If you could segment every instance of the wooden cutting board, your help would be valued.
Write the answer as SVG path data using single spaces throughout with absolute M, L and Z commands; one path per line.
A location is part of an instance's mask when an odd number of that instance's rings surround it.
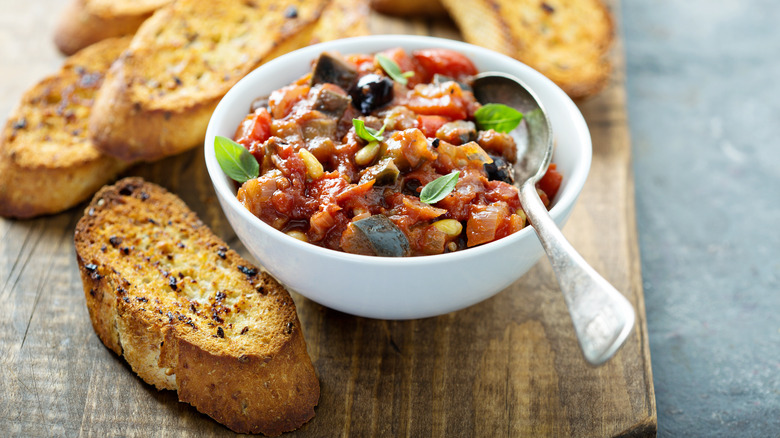
M 300 296 L 295 297 L 310 353 L 321 382 L 322 394 L 315 418 L 292 436 L 488 436 L 654 436 L 656 429 L 656 415 L 634 213 L 634 192 L 625 104 L 623 48 L 619 40 L 612 55 L 617 69 L 608 90 L 579 105 L 590 127 L 594 145 L 593 166 L 584 190 L 564 233 L 585 258 L 633 303 L 638 313 L 636 329 L 614 359 L 600 368 L 589 366 L 581 356 L 562 296 L 547 260 L 542 261 L 520 280 L 491 299 L 461 311 L 434 318 L 400 322 L 358 318 L 327 309 Z M 232 432 L 179 401 L 173 391 L 157 391 L 137 378 L 127 365 L 99 342 L 89 322 L 73 251 L 72 234 L 82 209 L 78 208 L 62 214 L 29 221 L 0 221 L 0 436 L 75 436 L 228 435 Z M 51 31 L 62 3 L 54 0 L 2 1 L 3 19 L 0 28 L 0 115 L 6 117 L 24 90 L 58 68 L 62 58 L 51 43 Z M 130 171 L 179 194 L 214 230 L 244 255 L 248 256 L 223 217 L 206 174 L 202 152 L 198 150 Z M 375 15 L 370 24 L 376 33 L 416 33 L 458 38 L 457 30 L 447 21 L 403 21 Z M 618 2 L 610 2 L 619 19 Z

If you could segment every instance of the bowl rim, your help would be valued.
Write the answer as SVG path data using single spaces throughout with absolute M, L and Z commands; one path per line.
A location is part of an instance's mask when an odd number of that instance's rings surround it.
M 277 234 L 278 239 L 287 239 L 286 244 L 303 251 L 346 262 L 367 263 L 390 267 L 397 267 L 410 265 L 421 266 L 449 263 L 461 259 L 481 256 L 531 237 L 535 232 L 530 225 L 501 239 L 471 248 L 442 254 L 408 257 L 382 257 L 353 254 L 326 248 L 296 239 L 276 229 L 255 216 L 240 203 L 229 185 L 229 178 L 224 173 L 216 160 L 214 149 L 215 126 L 220 114 L 230 105 L 232 98 L 263 75 L 264 71 L 289 62 L 312 62 L 320 52 L 331 51 L 346 53 L 374 53 L 388 48 L 424 44 L 432 48 L 446 48 L 468 53 L 469 58 L 474 60 L 474 55 L 492 57 L 498 61 L 509 63 L 544 84 L 566 109 L 567 117 L 575 121 L 569 128 L 576 131 L 575 136 L 582 144 L 583 149 L 582 159 L 574 163 L 572 174 L 566 176 L 566 187 L 558 194 L 553 206 L 549 211 L 550 216 L 558 223 L 568 208 L 573 207 L 585 183 L 590 169 L 592 157 L 592 142 L 589 130 L 583 116 L 571 98 L 550 80 L 534 69 L 515 59 L 486 48 L 459 41 L 431 36 L 385 34 L 347 38 L 324 42 L 298 49 L 274 59 L 258 67 L 234 84 L 220 100 L 210 118 L 204 140 L 204 152 L 207 170 L 213 186 L 218 195 L 226 201 L 225 207 L 234 209 L 245 221 L 258 227 L 264 232 Z M 364 45 L 375 46 L 369 51 L 349 48 Z M 532 88 L 533 92 L 539 96 L 539 89 Z M 543 104 L 549 106 L 543 98 L 539 97 Z M 290 83 L 297 78 L 291 76 Z

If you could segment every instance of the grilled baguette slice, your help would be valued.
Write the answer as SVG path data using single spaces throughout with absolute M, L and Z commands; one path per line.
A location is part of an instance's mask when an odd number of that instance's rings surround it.
M 309 357 L 295 306 L 288 292 L 271 277 L 251 265 L 211 232 L 179 198 L 160 187 L 137 178 L 127 178 L 100 190 L 87 208 L 75 231 L 75 247 L 87 305 L 94 329 L 104 344 L 127 361 L 140 378 L 160 389 L 177 390 L 178 397 L 236 432 L 275 435 L 297 428 L 314 416 L 314 409 L 319 397 L 319 383 Z
M 512 56 L 539 71 L 557 84 L 573 98 L 585 97 L 596 93 L 606 85 L 610 76 L 611 68 L 607 55 L 614 38 L 614 25 L 610 12 L 601 0 L 440 0 L 458 26 L 466 41 Z
M 96 94 L 110 65 L 129 44 L 130 38 L 105 40 L 68 58 L 59 72 L 42 80 L 25 93 L 5 124 L 0 141 L 0 216 L 24 218 L 60 212 L 85 200 L 127 167 L 129 163 L 104 155 L 93 146 L 87 131 L 87 120 Z
M 263 62 L 309 43 L 314 26 L 328 0 L 261 0 L 247 1 L 225 0 L 179 0 L 160 9 L 141 26 L 134 37 L 130 49 L 111 67 L 90 118 L 89 126 L 96 144 L 105 153 L 126 160 L 154 160 L 193 148 L 203 141 L 208 121 L 217 103 L 232 85 Z
M 173 0 L 70 0 L 61 14 L 55 30 L 54 39 L 56 45 L 65 55 L 70 55 L 79 50 L 106 38 L 117 37 L 134 34 L 143 21 L 147 19 L 154 11 Z

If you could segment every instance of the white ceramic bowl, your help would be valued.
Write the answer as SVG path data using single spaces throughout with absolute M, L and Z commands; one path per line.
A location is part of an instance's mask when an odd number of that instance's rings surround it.
M 585 182 L 591 164 L 591 140 L 585 121 L 575 105 L 563 91 L 536 71 L 513 59 L 480 47 L 451 40 L 420 36 L 382 35 L 332 41 L 307 47 L 280 57 L 258 68 L 235 85 L 219 103 L 209 123 L 205 140 L 206 165 L 221 206 L 240 240 L 267 270 L 290 289 L 320 304 L 358 316 L 387 319 L 408 319 L 435 316 L 464 308 L 490 297 L 509 286 L 530 269 L 544 253 L 533 228 L 529 227 L 497 241 L 461 251 L 439 255 L 404 258 L 371 257 L 334 251 L 297 240 L 271 227 L 250 213 L 236 198 L 232 182 L 222 171 L 215 157 L 214 140 L 216 135 L 232 137 L 238 125 L 248 112 L 253 100 L 287 84 L 309 71 L 313 61 L 322 51 L 336 51 L 343 54 L 375 52 L 399 46 L 407 50 L 438 47 L 456 50 L 468 56 L 480 71 L 502 71 L 519 77 L 534 90 L 545 107 L 552 124 L 557 146 L 553 160 L 564 178 L 550 213 L 559 227 L 565 223 Z

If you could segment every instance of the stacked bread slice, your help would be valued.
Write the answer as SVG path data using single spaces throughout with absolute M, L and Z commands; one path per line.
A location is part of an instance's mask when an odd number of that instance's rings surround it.
M 202 143 L 208 121 L 217 103 L 233 84 L 262 63 L 308 43 L 315 24 L 327 2 L 323 0 L 287 0 L 285 5 L 269 0 L 248 2 L 232 0 L 184 0 L 175 2 L 159 10 L 139 28 L 129 48 L 111 68 L 90 117 L 89 127 L 99 149 L 108 154 L 127 160 L 154 160 L 190 149 Z
M 458 27 L 465 41 L 500 52 L 519 60 L 537 70 L 555 82 L 572 98 L 583 98 L 592 96 L 604 88 L 610 79 L 612 69 L 608 54 L 614 39 L 614 24 L 610 10 L 602 0 L 431 0 L 423 2 L 416 0 L 369 0 L 373 9 L 383 13 L 402 16 L 449 15 Z
M 58 21 L 54 36 L 54 41 L 58 48 L 65 54 L 70 55 L 90 45 L 107 38 L 133 35 L 140 25 L 159 8 L 173 0 L 70 0 L 66 5 Z
M 83 201 L 133 163 L 156 160 L 194 148 L 202 143 L 208 121 L 217 103 L 231 86 L 256 67 L 280 55 L 311 43 L 368 33 L 368 6 L 361 0 L 176 0 L 149 0 L 139 1 L 73 0 L 66 8 L 55 39 L 64 52 L 69 53 L 112 34 L 135 33 L 123 39 L 111 39 L 85 48 L 68 58 L 60 72 L 42 81 L 26 93 L 18 107 L 8 120 L 0 141 L 0 216 L 24 218 L 60 212 Z
M 89 134 L 87 124 L 93 103 L 111 63 L 129 46 L 130 37 L 106 39 L 79 52 L 67 59 L 59 72 L 42 80 L 23 95 L 21 101 L 8 119 L 0 137 L 0 216 L 26 218 L 63 211 L 87 199 L 102 186 L 112 180 L 131 163 L 105 154 L 97 149 Z
M 593 95 L 605 87 L 610 77 L 611 69 L 608 53 L 614 38 L 614 25 L 610 12 L 601 0 L 440 0 L 460 29 L 466 41 L 495 50 L 515 58 L 534 68 L 557 84 L 571 97 L 580 98 Z

